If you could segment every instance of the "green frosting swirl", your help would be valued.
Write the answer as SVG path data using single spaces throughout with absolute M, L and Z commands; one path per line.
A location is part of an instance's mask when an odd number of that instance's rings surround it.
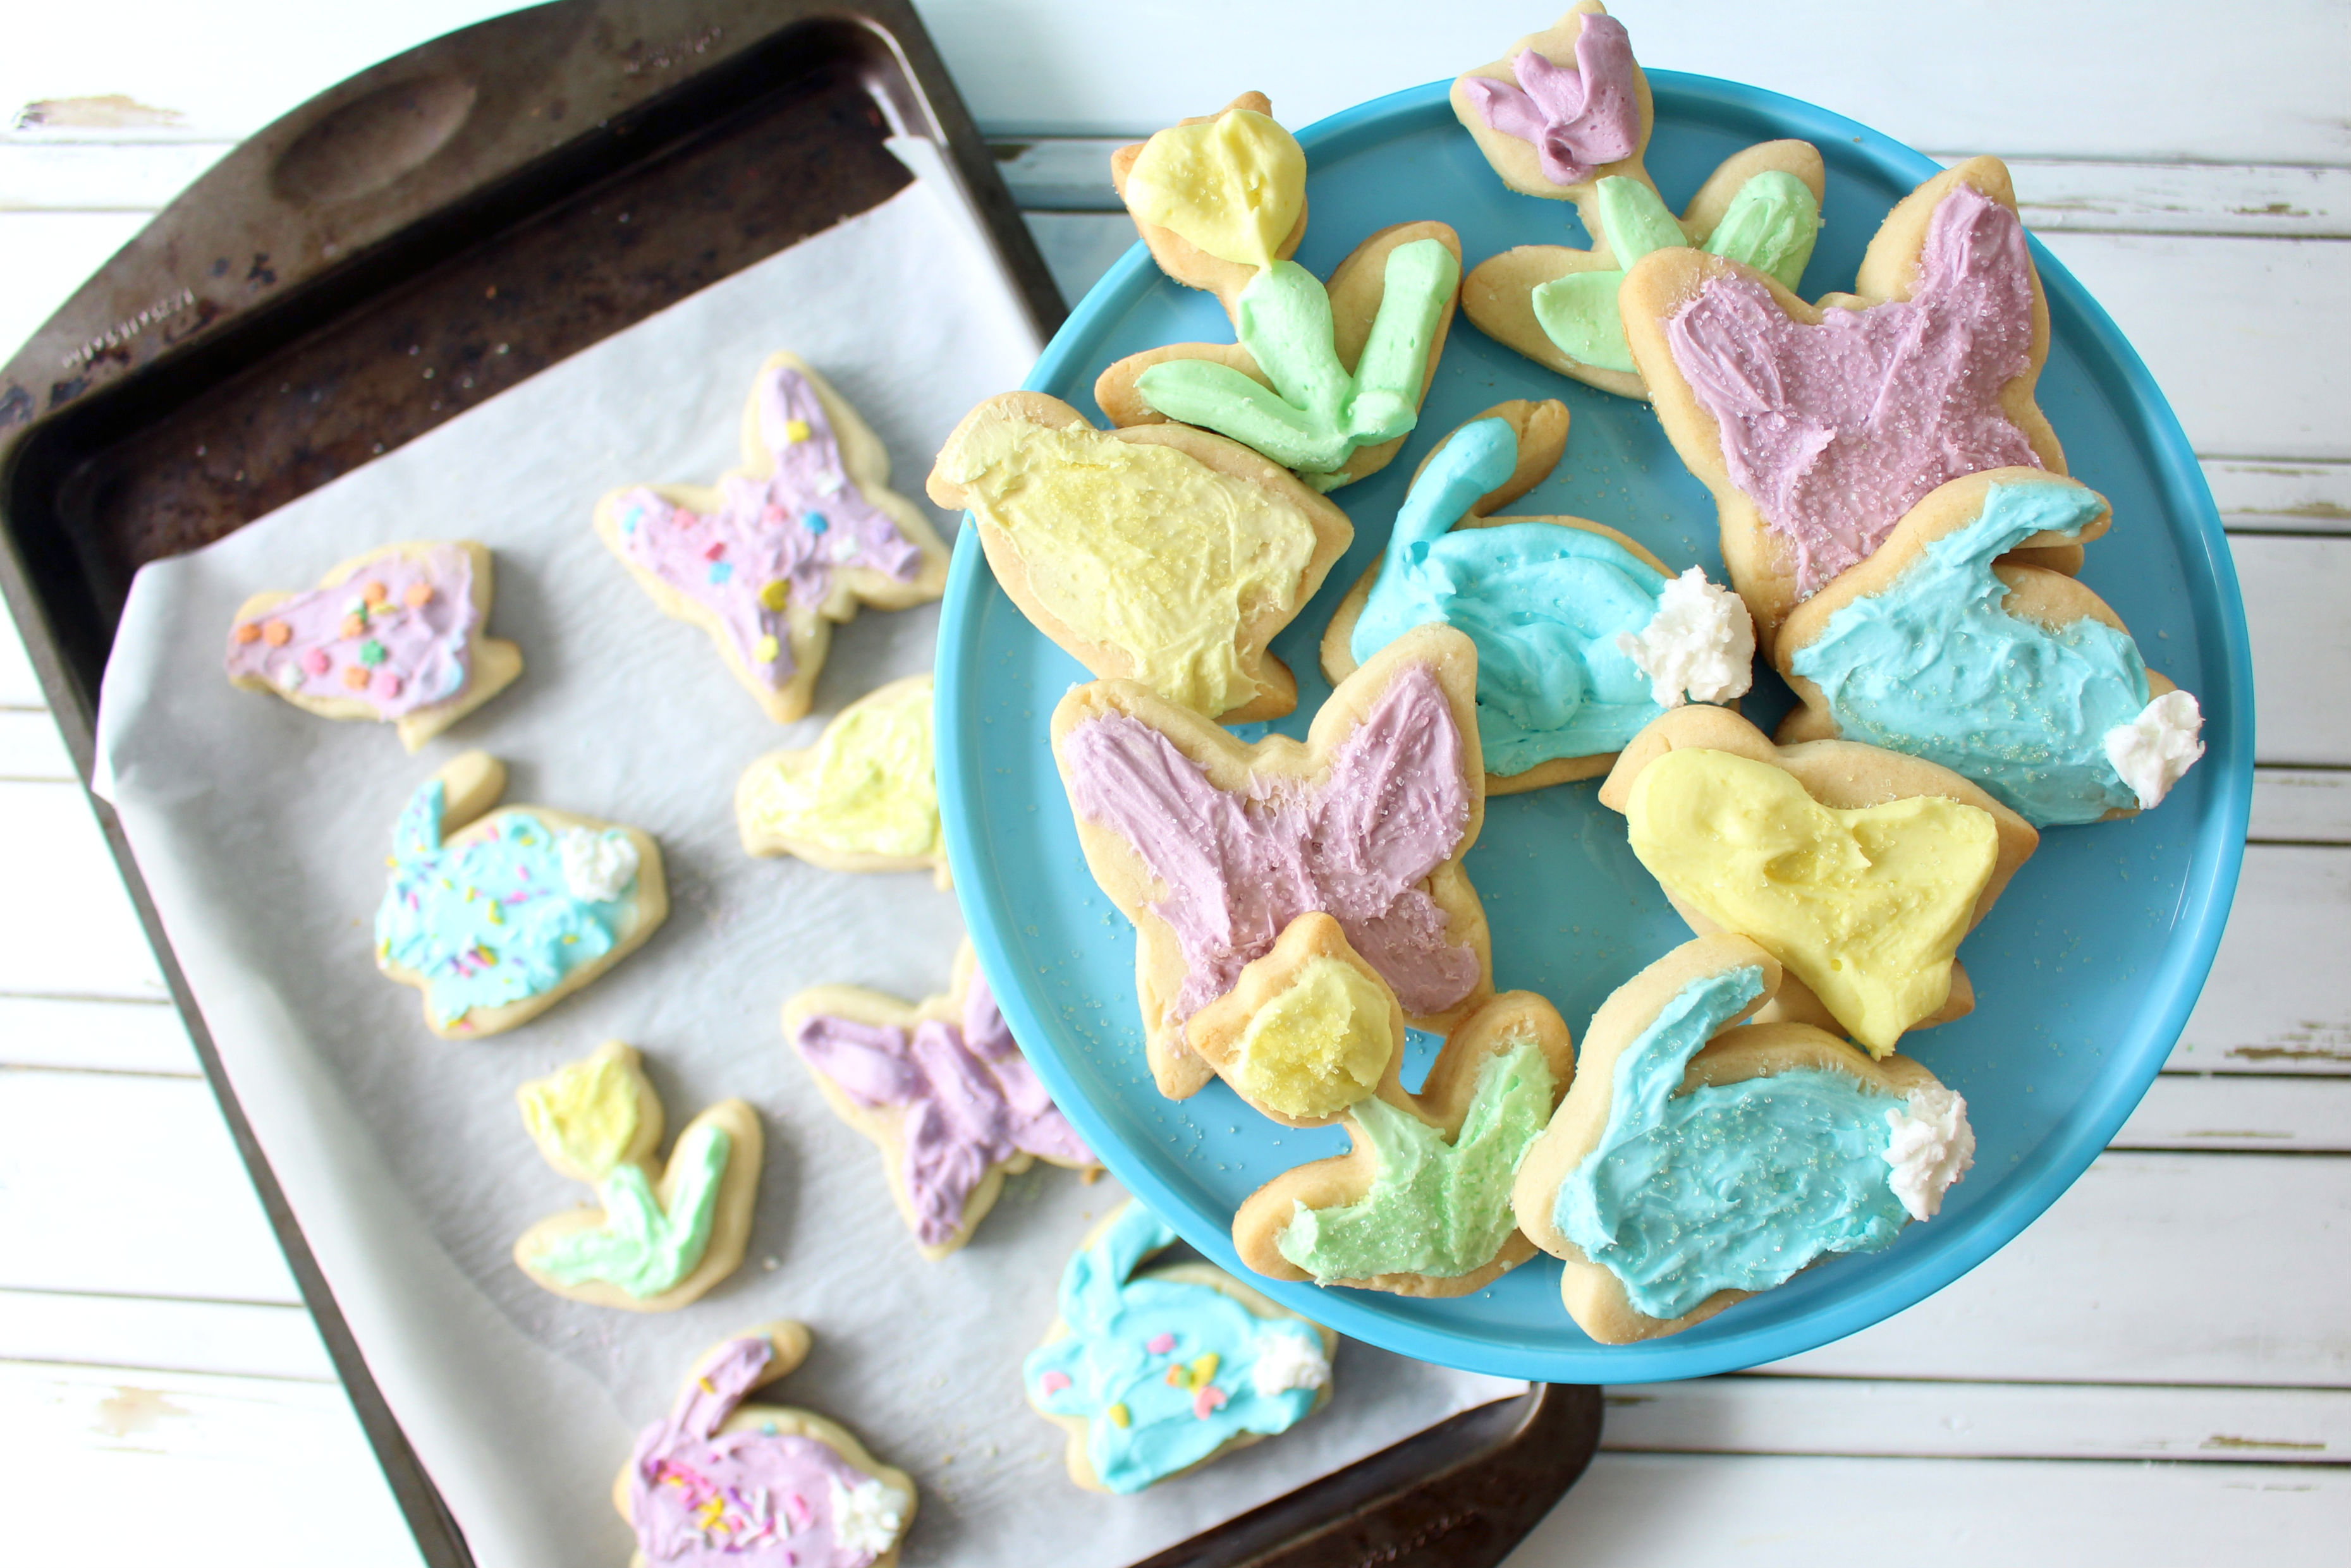
M 530 1260 L 537 1270 L 568 1287 L 595 1281 L 612 1284 L 636 1299 L 658 1295 L 674 1288 L 699 1265 L 709 1243 L 722 1180 L 731 1152 L 731 1138 L 722 1127 L 708 1124 L 690 1129 L 680 1140 L 670 1164 L 684 1168 L 672 1209 L 664 1210 L 643 1168 L 630 1162 L 618 1166 L 596 1187 L 606 1214 L 605 1226 L 571 1232 L 555 1239 Z

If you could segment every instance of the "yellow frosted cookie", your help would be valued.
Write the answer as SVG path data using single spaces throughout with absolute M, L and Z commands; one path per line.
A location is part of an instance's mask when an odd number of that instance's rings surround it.
M 951 884 L 937 801 L 933 737 L 933 681 L 925 673 L 890 683 L 846 707 L 829 724 L 813 747 L 778 750 L 754 761 L 740 777 L 736 794 L 737 822 L 745 851 L 758 856 L 789 854 L 830 869 L 853 873 L 931 869 L 941 888 Z

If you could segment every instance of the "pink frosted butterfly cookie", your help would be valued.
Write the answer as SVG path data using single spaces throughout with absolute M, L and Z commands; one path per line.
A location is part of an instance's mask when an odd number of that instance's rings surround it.
M 274 693 L 298 706 L 329 718 L 391 722 L 412 753 L 513 682 L 522 671 L 517 645 L 482 634 L 492 596 L 491 556 L 486 546 L 469 541 L 420 541 L 387 546 L 338 564 L 310 591 L 256 593 L 238 608 L 229 635 L 225 666 L 233 685 Z
M 944 588 L 948 552 L 918 507 L 887 486 L 888 457 L 878 438 L 829 384 L 796 355 L 778 352 L 761 366 L 742 421 L 744 465 L 709 487 L 678 485 L 638 486 L 611 493 L 597 503 L 596 530 L 667 613 L 707 628 L 729 666 L 775 721 L 790 722 L 806 714 L 834 624 L 852 619 L 861 605 L 894 610 L 938 598 Z

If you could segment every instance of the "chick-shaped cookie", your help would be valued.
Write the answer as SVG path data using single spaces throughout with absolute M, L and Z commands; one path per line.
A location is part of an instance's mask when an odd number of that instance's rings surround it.
M 1112 156 L 1112 178 L 1158 265 L 1178 283 L 1215 294 L 1232 319 L 1236 343 L 1165 345 L 1114 362 L 1097 378 L 1095 401 L 1117 426 L 1170 420 L 1218 431 L 1296 472 L 1308 486 L 1325 492 L 1384 468 L 1415 425 L 1452 319 L 1460 277 L 1460 242 L 1450 226 L 1432 221 L 1389 225 L 1368 237 L 1323 281 L 1290 258 L 1306 228 L 1305 156 L 1260 94 L 1246 93 L 1217 115 L 1186 120 Z
M 236 612 L 229 635 L 225 667 L 233 685 L 275 693 L 295 706 L 328 718 L 390 722 L 411 753 L 517 679 L 523 662 L 517 644 L 485 635 L 493 587 L 491 555 L 486 546 L 471 541 L 418 541 L 384 546 L 334 566 L 307 592 L 264 591 L 246 600 Z
M 2123 622 L 2095 592 L 2067 575 L 2002 557 L 2027 539 L 2075 539 L 2108 517 L 2105 499 L 2075 481 L 2027 467 L 1973 474 L 1940 486 L 1910 509 L 1874 553 L 1792 612 L 1776 636 L 1772 660 L 1806 706 L 1792 712 L 1777 733 L 1782 743 L 1838 736 L 1929 759 L 1977 782 L 2037 828 L 2126 816 L 2155 806 L 2201 754 L 2201 715 L 2195 698 L 2147 667 Z
M 1750 146 L 1719 164 L 1677 218 L 1666 205 L 1643 161 L 1655 120 L 1649 84 L 1634 57 L 1626 30 L 1595 0 L 1583 0 L 1550 29 L 1520 38 L 1502 58 L 1456 78 L 1450 97 L 1456 113 L 1506 184 L 1525 194 L 1573 202 L 1592 243 L 1589 251 L 1546 245 L 1518 246 L 1479 264 L 1462 285 L 1463 308 L 1481 331 L 1550 369 L 1608 392 L 1636 398 L 1649 395 L 1620 321 L 1618 294 L 1627 269 L 1651 252 L 1691 246 L 1740 261 L 1794 288 L 1810 257 L 1819 226 L 1825 171 L 1816 148 L 1799 140 Z
M 1405 633 L 1342 683 L 1315 716 L 1305 743 L 1276 735 L 1253 745 L 1129 682 L 1099 682 L 1073 688 L 1057 706 L 1050 727 L 1055 755 L 1090 871 L 1135 929 L 1136 990 L 1149 1062 L 1162 1093 L 1181 1099 L 1205 1084 L 1211 1070 L 1185 1042 L 1187 1020 L 1227 991 L 1298 916 L 1317 910 L 1333 916 L 1353 947 L 1395 990 L 1408 1019 L 1441 1030 L 1474 1009 L 1492 988 L 1489 934 L 1482 908 L 1461 863 L 1483 823 L 1484 781 L 1476 722 L 1476 653 L 1465 635 L 1433 625 Z
M 1026 1358 L 1022 1378 L 1031 1406 L 1069 1431 L 1066 1462 L 1072 1479 L 1090 1490 L 1130 1494 L 1290 1428 L 1329 1401 L 1337 1337 L 1204 1262 L 1176 1262 L 1138 1273 L 1144 1263 L 1178 1240 L 1174 1231 L 1138 1202 L 1129 1201 L 1090 1234 L 1065 1269 L 1057 1295 L 1059 1314 L 1042 1344 Z
M 735 795 L 737 830 L 746 851 L 756 857 L 788 854 L 835 871 L 882 872 L 930 869 L 941 888 L 951 884 L 937 800 L 934 750 L 932 676 L 926 673 L 891 682 L 841 710 L 811 747 L 781 749 L 756 759 L 742 774 Z
M 1261 1275 L 1423 1296 L 1455 1296 L 1479 1289 L 1533 1255 L 1510 1208 L 1510 1181 L 1528 1147 L 1544 1127 L 1573 1072 L 1573 1040 L 1553 1008 L 1532 992 L 1496 996 L 1456 1028 L 1416 1094 L 1400 1087 L 1405 1024 L 1392 989 L 1350 946 L 1335 920 L 1312 913 L 1293 921 L 1269 954 L 1247 967 L 1231 992 L 1191 1019 L 1189 1042 L 1250 1105 L 1292 1127 L 1344 1120 L 1353 1145 L 1348 1154 L 1306 1164 L 1273 1179 L 1243 1203 L 1232 1222 L 1235 1246 L 1245 1264 Z
M 2064 453 L 2034 395 L 2049 343 L 2048 314 L 2004 164 L 1980 156 L 1925 182 L 1887 214 L 1857 269 L 1854 295 L 1826 295 L 1816 308 L 1796 298 L 1783 280 L 1729 259 L 1688 250 L 1659 251 L 1633 266 L 1619 297 L 1625 329 L 1667 438 L 1717 501 L 1725 565 L 1767 643 L 1792 608 L 1876 552 L 1906 512 L 1940 485 L 1970 473 L 2023 465 L 2064 474 Z M 2020 548 L 2054 547 L 2038 564 L 2073 570 L 2101 521 L 2069 538 L 2028 538 Z
M 1521 1231 L 1564 1262 L 1561 1291 L 1569 1314 L 1593 1339 L 1613 1345 L 1677 1333 L 1829 1256 L 1884 1249 L 1909 1219 L 1928 1219 L 1972 1161 L 1975 1141 L 1962 1101 L 1917 1062 L 1898 1054 L 1876 1061 L 1818 1029 L 1796 1022 L 1742 1023 L 1772 998 L 1784 972 L 1770 953 L 1745 938 L 1722 933 L 1686 943 L 1613 992 L 1586 1030 L 1576 1082 L 1519 1169 L 1511 1197 Z
M 916 1490 L 905 1472 L 879 1462 L 846 1427 L 812 1411 L 752 1401 L 749 1396 L 793 1371 L 807 1358 L 812 1337 L 803 1324 L 779 1320 L 758 1325 L 716 1345 L 695 1363 L 669 1416 L 644 1428 L 613 1486 L 613 1504 L 636 1534 L 632 1565 L 734 1563 L 768 1568 L 897 1568 L 901 1543 L 916 1511 Z
M 1637 541 L 1603 524 L 1571 517 L 1489 517 L 1544 478 L 1566 444 L 1569 413 L 1559 402 L 1500 403 L 1446 437 L 1417 471 L 1379 561 L 1348 591 L 1321 643 L 1323 671 L 1335 684 L 1407 629 L 1438 622 L 1466 632 L 1478 646 L 1478 720 L 1489 797 L 1604 773 L 1630 737 L 1666 709 L 1687 701 L 1732 702 L 1752 684 L 1753 627 L 1741 601 L 1692 566 L 1678 575 Z
M 549 1164 L 561 1175 L 594 1186 L 601 1209 L 577 1208 L 540 1220 L 517 1239 L 512 1252 L 517 1265 L 543 1289 L 588 1303 L 644 1312 L 674 1310 L 698 1299 L 739 1267 L 747 1242 L 763 1156 L 763 1134 L 755 1111 L 739 1098 L 724 1101 L 703 1111 L 679 1134 L 664 1168 L 655 1160 L 664 1129 L 664 1111 L 635 1050 L 617 1040 L 517 1090 L 517 1099 L 526 1128 Z
M 710 486 L 668 484 L 629 486 L 604 496 L 594 509 L 596 531 L 666 613 L 708 630 L 728 666 L 774 721 L 791 722 L 807 713 L 835 623 L 852 620 L 861 605 L 894 611 L 940 597 L 949 554 L 918 506 L 888 487 L 889 458 L 878 437 L 823 378 L 795 355 L 779 351 L 764 361 L 741 420 L 743 464 Z
M 938 506 L 969 510 L 995 580 L 1040 632 L 1100 678 L 1131 680 L 1194 712 L 1231 724 L 1280 717 L 1296 706 L 1296 679 L 1268 645 L 1309 601 L 1353 537 L 1347 515 L 1275 463 L 1223 436 L 1179 423 L 1098 431 L 1071 406 L 1040 393 L 1012 392 L 988 399 L 967 415 L 940 451 L 927 489 Z
M 434 1032 L 450 1040 L 485 1037 L 519 1025 L 598 977 L 650 937 L 669 912 L 660 850 L 648 833 L 543 806 L 496 806 L 506 786 L 506 768 L 486 753 L 471 751 L 452 759 L 413 792 L 395 825 L 387 890 L 377 912 L 374 929 L 377 966 L 390 978 L 423 990 L 425 1020 Z
M 1977 785 L 1933 763 L 1848 740 L 1820 740 L 1780 747 L 1742 717 L 1713 706 L 1677 708 L 1651 724 L 1626 747 L 1599 790 L 1600 803 L 1625 814 L 1631 847 L 1696 933 L 1735 932 L 1765 947 L 1786 970 L 1766 1019 L 1803 1021 L 1849 1033 L 1876 1057 L 1886 1057 L 1906 1030 L 1949 1021 L 1972 1010 L 1972 992 L 1954 955 L 1962 937 L 1980 921 L 2039 840 L 2034 828 Z
M 802 991 L 784 1007 L 783 1030 L 831 1107 L 880 1151 L 893 1194 L 924 1256 L 935 1261 L 965 1244 L 999 1197 L 1006 1176 L 1024 1173 L 1037 1157 L 1067 1168 L 1091 1170 L 1098 1164 L 1027 1062 L 967 941 L 957 953 L 952 990 L 914 1006 L 862 988 L 834 985 Z

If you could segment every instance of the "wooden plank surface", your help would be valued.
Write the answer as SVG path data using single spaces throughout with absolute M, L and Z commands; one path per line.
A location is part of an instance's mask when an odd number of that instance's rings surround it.
M 0 1343 L 10 1361 L 99 1364 L 140 1369 L 338 1383 L 339 1378 L 305 1308 L 296 1303 L 242 1302 L 43 1291 L 0 1290 Z
M 2346 984 L 2346 953 L 2351 953 L 2351 851 L 2252 845 L 2246 852 L 2237 898 L 2208 983 L 2168 1064 L 2179 1071 L 2317 1072 L 2351 1072 L 2351 987 Z

